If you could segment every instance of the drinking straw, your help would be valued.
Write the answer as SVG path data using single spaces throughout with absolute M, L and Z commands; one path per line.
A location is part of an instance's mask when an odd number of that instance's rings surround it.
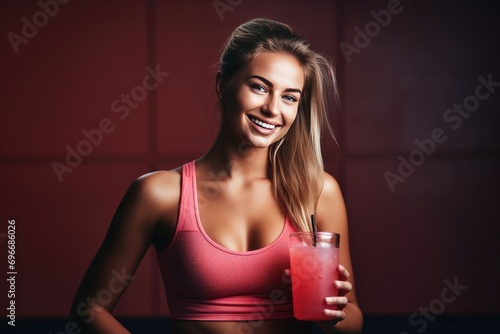
M 311 219 L 313 234 L 313 246 L 316 247 L 317 241 L 317 225 L 315 219 L 315 215 L 313 214 L 311 215 Z

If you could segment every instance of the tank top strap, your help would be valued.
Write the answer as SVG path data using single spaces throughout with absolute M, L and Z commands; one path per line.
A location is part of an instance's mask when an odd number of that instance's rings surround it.
M 196 197 L 197 188 L 196 183 L 195 162 L 194 160 L 187 163 L 182 166 L 181 192 L 179 216 L 178 218 L 177 231 L 199 231 L 197 223 L 197 212 L 198 207 Z

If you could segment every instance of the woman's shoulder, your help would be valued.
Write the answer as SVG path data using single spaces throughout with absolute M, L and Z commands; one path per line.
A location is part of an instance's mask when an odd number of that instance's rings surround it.
M 130 189 L 140 200 L 145 200 L 151 204 L 157 204 L 161 207 L 163 207 L 167 204 L 177 205 L 179 200 L 180 192 L 182 168 L 181 167 L 174 169 L 151 172 L 138 177 L 131 185 Z
M 180 181 L 181 176 L 182 172 L 182 167 L 178 167 L 170 170 L 160 170 L 147 173 L 140 176 L 134 182 L 147 186 L 153 186 L 159 183 L 164 184 Z
M 347 223 L 346 209 L 340 185 L 334 177 L 328 173 L 324 172 L 324 184 L 317 207 L 317 216 L 318 226 L 321 230 L 338 232 L 341 231 L 344 233 Z
M 324 172 L 324 181 L 321 196 L 322 197 L 324 196 L 332 198 L 342 198 L 342 192 L 339 184 L 335 177 L 328 173 L 329 172 Z

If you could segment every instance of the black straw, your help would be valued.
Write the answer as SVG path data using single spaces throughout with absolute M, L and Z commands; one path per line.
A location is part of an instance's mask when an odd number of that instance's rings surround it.
M 316 247 L 317 241 L 317 225 L 315 219 L 315 215 L 313 214 L 311 215 L 311 219 L 313 234 L 313 246 Z

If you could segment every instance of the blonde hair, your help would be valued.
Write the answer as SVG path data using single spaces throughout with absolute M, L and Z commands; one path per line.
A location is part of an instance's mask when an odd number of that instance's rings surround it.
M 323 130 L 327 130 L 335 138 L 329 124 L 327 110 L 330 104 L 330 98 L 337 98 L 336 82 L 332 67 L 326 58 L 313 50 L 307 40 L 297 34 L 288 25 L 268 19 L 258 18 L 245 23 L 236 28 L 224 46 L 220 61 L 220 69 L 221 77 L 227 87 L 234 75 L 259 54 L 266 52 L 291 54 L 299 61 L 303 68 L 305 76 L 305 84 L 300 100 L 296 119 L 285 136 L 271 145 L 269 152 L 270 170 L 270 176 L 273 183 L 276 198 L 299 230 L 304 231 L 310 231 L 310 215 L 314 213 L 323 185 L 323 173 L 324 169 L 321 148 L 321 134 Z

